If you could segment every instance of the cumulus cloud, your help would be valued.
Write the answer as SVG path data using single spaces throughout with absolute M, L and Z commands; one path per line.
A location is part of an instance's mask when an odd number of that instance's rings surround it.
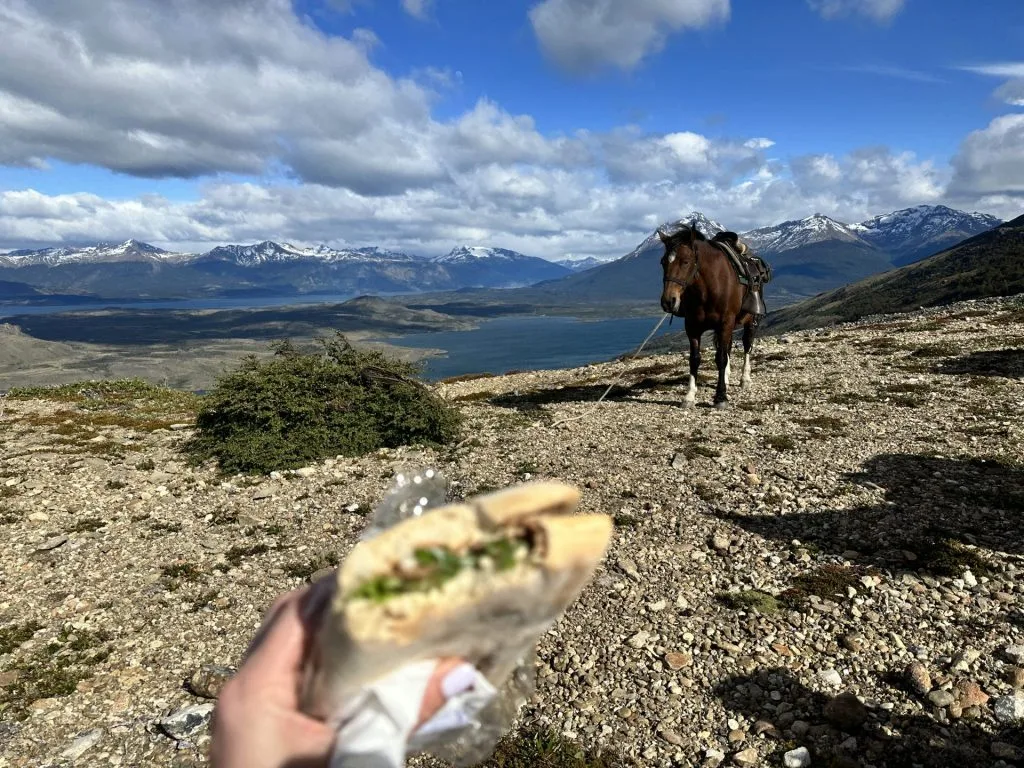
M 953 160 L 954 176 L 951 187 L 953 194 L 1016 197 L 1018 209 L 1024 206 L 1024 114 L 1010 114 L 995 118 L 986 128 L 973 132 L 965 139 Z
M 878 22 L 886 22 L 898 14 L 906 4 L 906 0 L 807 0 L 809 6 L 826 18 L 834 18 L 852 15 L 862 15 Z
M 590 73 L 609 65 L 626 71 L 634 68 L 644 57 L 661 49 L 668 35 L 686 28 L 701 28 L 726 21 L 730 13 L 730 0 L 631 0 L 627 3 L 616 0 L 544 0 L 530 9 L 529 18 L 543 52 L 565 70 L 575 73 Z
M 445 252 L 458 243 L 469 242 L 508 247 L 551 259 L 571 255 L 619 256 L 629 251 L 657 225 L 696 208 L 740 231 L 821 211 L 846 221 L 858 221 L 886 210 L 932 200 L 942 175 L 911 155 L 870 148 L 839 157 L 817 156 L 796 159 L 790 164 L 755 156 L 770 142 L 764 139 L 720 143 L 695 133 L 636 138 L 640 160 L 649 152 L 678 160 L 668 179 L 655 163 L 642 162 L 629 175 L 618 178 L 600 164 L 555 165 L 484 162 L 453 174 L 450 181 L 373 196 L 322 184 L 215 183 L 205 185 L 198 200 L 176 203 L 157 197 L 127 201 L 106 201 L 91 195 L 45 196 L 35 192 L 0 193 L 0 248 L 65 241 L 138 238 L 168 246 L 206 249 L 217 243 L 271 239 L 349 246 L 375 244 L 428 255 Z M 709 165 L 708 157 L 728 158 L 717 162 L 751 165 L 751 170 L 730 180 Z M 615 144 L 628 154 L 629 142 Z

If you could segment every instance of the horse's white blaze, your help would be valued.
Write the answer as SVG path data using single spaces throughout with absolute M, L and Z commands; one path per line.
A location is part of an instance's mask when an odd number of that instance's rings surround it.
M 744 353 L 744 361 L 742 371 L 741 385 L 747 385 L 751 383 L 751 353 Z
M 696 383 L 696 378 L 691 374 L 688 381 L 688 389 L 685 398 L 685 402 L 694 403 L 696 399 L 697 386 Z

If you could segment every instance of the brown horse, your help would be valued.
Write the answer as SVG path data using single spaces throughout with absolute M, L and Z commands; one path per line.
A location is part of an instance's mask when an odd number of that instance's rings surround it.
M 663 286 L 661 305 L 665 312 L 684 318 L 690 345 L 688 390 L 684 402 L 684 407 L 692 407 L 696 401 L 696 378 L 701 359 L 701 336 L 708 331 L 714 330 L 718 379 L 714 400 L 715 407 L 727 407 L 730 366 L 730 352 L 736 327 L 742 327 L 744 355 L 741 386 L 750 384 L 750 362 L 756 327 L 756 316 L 743 308 L 747 287 L 741 284 L 728 256 L 692 225 L 670 235 L 657 231 L 666 249 L 661 261 L 663 272 Z

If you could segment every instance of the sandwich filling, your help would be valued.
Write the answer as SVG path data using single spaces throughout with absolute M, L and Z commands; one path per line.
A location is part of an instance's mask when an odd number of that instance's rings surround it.
M 412 593 L 421 593 L 440 588 L 460 574 L 469 570 L 484 572 L 498 572 L 507 571 L 524 562 L 537 552 L 537 538 L 529 530 L 518 533 L 502 536 L 459 553 L 443 546 L 414 549 L 410 558 L 400 564 L 396 572 L 377 576 L 366 581 L 350 593 L 349 600 L 367 600 L 377 603 L 383 603 L 395 597 Z

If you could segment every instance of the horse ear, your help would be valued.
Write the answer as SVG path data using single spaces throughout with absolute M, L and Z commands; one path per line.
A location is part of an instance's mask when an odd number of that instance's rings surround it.
M 662 243 L 666 245 L 668 244 L 671 238 L 661 228 L 657 228 L 657 233 Z
M 692 241 L 702 240 L 706 239 L 701 231 L 697 228 L 695 223 L 691 222 Z

